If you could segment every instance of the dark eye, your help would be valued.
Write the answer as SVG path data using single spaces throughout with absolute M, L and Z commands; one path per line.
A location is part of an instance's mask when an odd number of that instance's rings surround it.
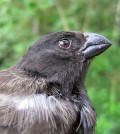
M 66 49 L 70 48 L 71 42 L 69 39 L 64 39 L 59 41 L 59 46 L 62 48 Z

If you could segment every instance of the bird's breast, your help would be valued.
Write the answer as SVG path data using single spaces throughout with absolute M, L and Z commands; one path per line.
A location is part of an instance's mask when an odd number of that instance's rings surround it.
M 70 128 L 75 121 L 77 117 L 77 114 L 78 110 L 77 106 L 68 101 L 63 100 L 61 99 L 57 99 L 53 96 L 48 96 L 45 94 L 38 94 L 40 95 L 21 96 L 1 95 L 0 96 L 0 108 L 3 110 L 0 110 L 0 125 L 1 123 L 4 127 L 5 126 L 9 124 L 9 127 L 16 127 L 19 133 L 20 132 L 25 131 L 25 134 L 34 134 L 30 132 L 32 131 L 36 131 L 35 133 L 42 134 L 44 131 L 44 134 L 49 134 L 51 131 L 51 134 L 55 134 L 56 131 L 62 133 L 66 133 Z

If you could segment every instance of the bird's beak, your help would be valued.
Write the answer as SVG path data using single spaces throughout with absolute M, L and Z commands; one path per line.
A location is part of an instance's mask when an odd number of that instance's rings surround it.
M 86 41 L 81 50 L 83 54 L 85 59 L 91 58 L 102 53 L 103 52 L 111 46 L 111 42 L 106 38 L 105 37 L 98 34 L 92 33 L 84 33 L 84 35 L 86 39 Z

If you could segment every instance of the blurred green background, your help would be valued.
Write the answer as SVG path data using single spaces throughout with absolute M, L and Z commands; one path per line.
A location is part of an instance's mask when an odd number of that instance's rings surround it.
M 120 134 L 120 0 L 0 0 L 0 69 L 5 69 L 15 64 L 24 54 L 32 43 L 34 43 L 37 39 L 46 34 L 53 32 L 65 30 L 71 30 L 96 32 L 105 36 L 111 40 L 113 44 L 106 52 L 97 57 L 93 62 L 89 70 L 86 83 L 88 92 L 93 104 L 96 109 L 97 115 L 97 121 L 96 134 Z

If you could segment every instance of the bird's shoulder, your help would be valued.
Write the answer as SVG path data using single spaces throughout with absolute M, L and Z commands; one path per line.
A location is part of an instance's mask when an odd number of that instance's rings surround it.
M 46 82 L 45 79 L 42 78 L 32 77 L 26 74 L 24 70 L 13 68 L 11 68 L 6 70 L 0 71 L 0 95 L 1 93 L 4 94 L 13 94 L 14 92 L 14 95 L 18 95 L 27 93 L 27 95 L 29 94 L 33 94 L 37 92 L 37 90 L 38 90 L 42 89 L 41 90 L 46 86 Z

